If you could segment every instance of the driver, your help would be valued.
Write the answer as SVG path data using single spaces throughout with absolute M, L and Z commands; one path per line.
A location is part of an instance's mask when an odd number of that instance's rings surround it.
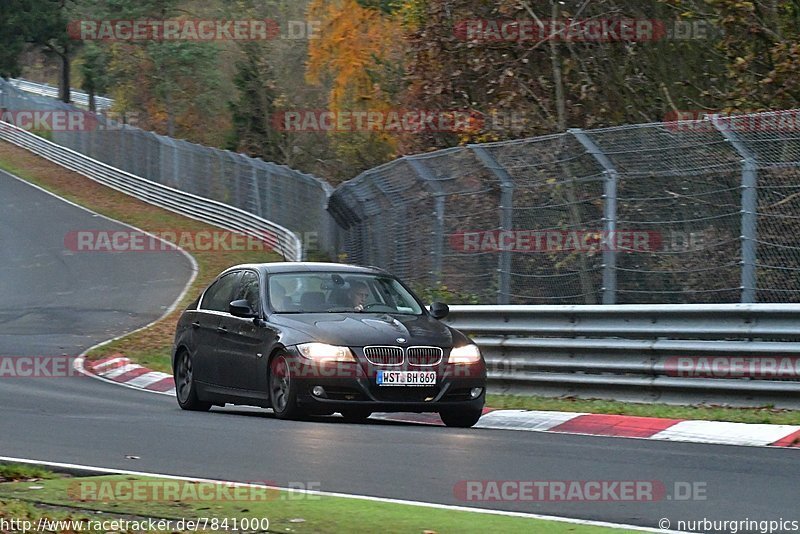
M 348 297 L 349 305 L 360 311 L 363 309 L 369 296 L 369 290 L 367 286 L 364 282 L 351 282 Z

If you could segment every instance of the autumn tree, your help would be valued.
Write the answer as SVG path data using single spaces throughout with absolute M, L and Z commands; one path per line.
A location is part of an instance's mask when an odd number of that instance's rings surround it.
M 384 112 L 397 108 L 404 85 L 402 81 L 404 30 L 401 19 L 397 16 L 398 4 L 390 1 L 338 0 L 312 0 L 308 12 L 308 20 L 321 21 L 320 38 L 309 42 L 307 81 L 311 84 L 325 87 L 328 91 L 327 108 L 335 113 L 346 111 L 371 111 Z M 336 153 L 343 161 L 351 174 L 390 159 L 396 154 L 397 141 L 388 131 L 330 132 L 331 142 Z
M 727 104 L 730 109 L 743 111 L 797 108 L 800 104 L 800 6 L 797 1 L 757 0 L 747 2 L 731 0 L 709 0 L 709 4 L 719 19 L 725 35 L 717 47 L 726 59 L 726 76 L 732 86 L 727 93 Z
M 212 145 L 220 144 L 224 138 L 227 118 L 219 65 L 220 48 L 218 43 L 181 40 L 171 41 L 151 39 L 124 41 L 93 41 L 82 59 L 83 84 L 106 86 L 115 101 L 115 111 L 121 114 L 137 112 L 139 126 L 172 136 Z M 82 18 L 98 20 L 137 19 L 161 20 L 176 18 L 201 18 L 199 13 L 187 12 L 179 0 L 81 0 Z
M 460 135 L 434 134 L 416 138 L 405 150 L 418 150 L 434 146 L 450 146 L 460 143 L 508 139 L 561 131 L 568 127 L 592 127 L 663 120 L 668 111 L 719 106 L 725 92 L 723 55 L 715 48 L 716 36 L 711 31 L 707 35 L 681 39 L 665 34 L 694 18 L 712 19 L 713 15 L 700 10 L 686 10 L 659 0 L 646 5 L 614 0 L 583 1 L 567 6 L 557 1 L 536 2 L 507 0 L 489 3 L 478 0 L 430 0 L 425 3 L 420 27 L 410 35 L 406 99 L 410 102 L 425 102 L 433 108 L 475 111 L 483 118 L 480 128 Z M 529 21 L 568 20 L 611 20 L 616 19 L 656 20 L 664 27 L 651 38 L 591 40 L 548 37 L 546 30 L 541 38 L 512 40 L 486 32 L 471 35 L 467 26 L 469 21 L 525 20 Z
M 69 0 L 4 0 L 0 10 L 0 74 L 5 76 L 18 75 L 21 71 L 18 58 L 27 45 L 37 48 L 44 54 L 54 56 L 58 59 L 60 65 L 59 98 L 66 103 L 70 102 L 71 61 L 77 45 L 70 40 L 67 31 L 67 27 L 71 14 L 75 12 L 76 2 Z
M 108 58 L 103 48 L 91 42 L 84 50 L 81 56 L 80 71 L 82 80 L 81 87 L 88 95 L 89 110 L 96 111 L 96 95 L 107 92 L 108 86 Z
M 257 45 L 250 43 L 242 47 L 243 56 L 237 63 L 237 69 L 234 79 L 234 83 L 238 92 L 238 98 L 228 103 L 232 114 L 233 131 L 229 142 L 229 148 L 271 161 L 281 163 L 286 162 L 287 156 L 282 150 L 283 133 L 275 127 L 276 101 L 278 94 L 273 72 L 268 60 Z
M 4 2 L 0 3 L 0 76 L 5 77 L 15 77 L 20 75 L 22 68 L 19 59 L 24 50 L 26 41 L 24 35 L 19 32 L 19 27 L 16 21 L 20 13 L 22 2 L 21 0 L 9 0 Z

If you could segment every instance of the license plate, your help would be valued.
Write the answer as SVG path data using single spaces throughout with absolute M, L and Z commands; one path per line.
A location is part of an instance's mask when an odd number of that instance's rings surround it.
M 432 386 L 436 384 L 436 372 L 432 371 L 378 371 L 376 381 L 379 386 Z

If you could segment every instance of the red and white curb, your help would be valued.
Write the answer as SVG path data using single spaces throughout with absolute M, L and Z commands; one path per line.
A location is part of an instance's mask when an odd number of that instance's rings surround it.
M 616 415 L 542 411 L 512 410 L 488 410 L 474 427 L 476 428 L 547 432 L 688 442 L 750 446 L 764 446 L 800 448 L 800 426 L 740 423 L 712 421 L 671 419 Z M 430 424 L 442 424 L 435 415 L 425 414 L 376 414 L 372 416 L 384 420 Z
M 80 358 L 80 363 L 84 371 L 103 380 L 120 384 L 136 389 L 141 389 L 161 393 L 174 392 L 175 386 L 173 377 L 165 373 L 153 371 L 137 364 L 133 364 L 128 358 L 121 355 L 114 355 L 97 361 L 90 361 Z
M 560 433 L 716 444 L 794 448 L 800 449 L 800 426 L 740 423 L 643 417 L 566 412 L 517 410 L 495 410 L 487 408 L 475 428 Z M 174 396 L 174 380 L 170 374 L 152 371 L 132 362 L 122 355 L 115 355 L 94 362 L 81 359 L 77 363 L 85 372 L 103 380 L 134 388 Z M 387 413 L 375 413 L 372 417 L 380 420 L 421 424 L 443 425 L 437 414 Z

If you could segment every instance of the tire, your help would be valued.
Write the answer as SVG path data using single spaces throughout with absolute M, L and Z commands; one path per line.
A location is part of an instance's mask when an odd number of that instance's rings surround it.
M 176 397 L 179 405 L 183 410 L 194 411 L 209 411 L 212 405 L 211 403 L 200 401 L 197 396 L 197 392 L 195 383 L 193 379 L 193 367 L 191 357 L 187 351 L 183 350 L 176 357 L 173 374 L 176 390 Z
M 297 400 L 297 382 L 292 376 L 287 353 L 280 352 L 270 361 L 268 382 L 270 401 L 276 418 L 284 420 L 297 420 L 304 419 L 307 415 L 305 411 L 299 407 Z
M 482 410 L 466 409 L 461 410 L 443 411 L 439 414 L 444 424 L 449 427 L 464 428 L 469 428 L 475 425 L 482 415 Z
M 357 423 L 362 422 L 371 417 L 372 411 L 368 409 L 355 407 L 353 408 L 345 409 L 340 412 L 346 422 L 353 423 Z

